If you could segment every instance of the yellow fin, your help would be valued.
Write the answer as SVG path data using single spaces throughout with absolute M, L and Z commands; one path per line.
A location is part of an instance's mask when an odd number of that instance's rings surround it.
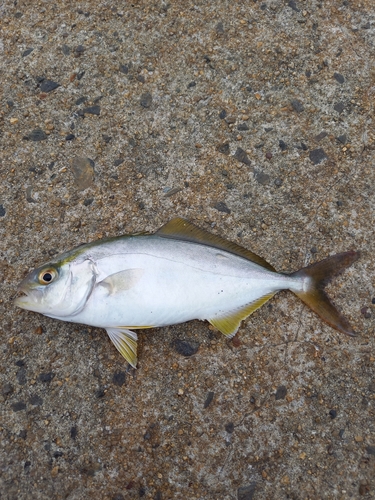
M 219 236 L 210 233 L 204 230 L 199 228 L 190 222 L 180 217 L 176 217 L 160 228 L 155 234 L 157 236 L 191 242 L 216 248 L 233 254 L 251 261 L 271 271 L 275 271 L 272 265 L 259 256 L 235 243 L 229 241 Z
M 111 340 L 117 349 L 130 365 L 136 368 L 137 360 L 137 334 L 129 330 L 119 327 L 121 328 L 107 328 L 106 330 Z
M 260 298 L 255 301 L 240 308 L 230 312 L 227 316 L 210 319 L 209 318 L 209 322 L 222 333 L 229 338 L 233 337 L 236 333 L 240 325 L 241 321 L 246 318 L 270 299 L 277 292 L 273 292 Z

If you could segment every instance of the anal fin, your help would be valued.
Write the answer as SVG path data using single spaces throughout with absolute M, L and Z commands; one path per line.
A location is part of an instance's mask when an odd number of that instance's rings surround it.
M 127 329 L 119 327 L 121 328 L 107 328 L 106 330 L 111 340 L 117 349 L 120 353 L 132 367 L 136 368 L 137 360 L 137 334 Z
M 227 315 L 220 317 L 209 319 L 208 321 L 216 328 L 222 333 L 229 338 L 233 337 L 236 333 L 240 325 L 241 321 L 246 318 L 270 299 L 271 299 L 276 292 L 272 292 L 272 293 L 265 295 L 251 303 L 239 308 L 234 311 L 230 311 Z

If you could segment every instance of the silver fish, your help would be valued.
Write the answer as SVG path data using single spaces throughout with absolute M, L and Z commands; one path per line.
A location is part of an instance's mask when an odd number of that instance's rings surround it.
M 20 284 L 19 290 L 25 294 L 15 299 L 15 304 L 24 309 L 41 313 L 52 318 L 104 328 L 117 349 L 134 368 L 137 362 L 137 335 L 133 330 L 171 325 L 195 319 L 206 320 L 229 338 L 235 335 L 242 321 L 267 301 L 279 290 L 289 289 L 301 299 L 326 322 L 337 330 L 350 335 L 355 335 L 353 329 L 330 301 L 323 289 L 328 280 L 357 260 L 360 253 L 351 251 L 335 255 L 291 274 L 279 274 L 268 262 L 245 248 L 203 230 L 181 218 L 175 218 L 152 234 L 127 235 L 101 240 L 74 248 L 31 272 Z

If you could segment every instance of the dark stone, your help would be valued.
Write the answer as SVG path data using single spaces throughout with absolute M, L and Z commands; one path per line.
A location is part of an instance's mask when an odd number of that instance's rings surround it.
M 36 142 L 46 140 L 48 136 L 46 134 L 43 130 L 39 129 L 34 129 L 26 138 L 29 140 Z
M 242 123 L 238 125 L 237 128 L 240 131 L 248 131 L 249 129 L 248 125 L 246 123 Z
M 6 382 L 2 387 L 1 391 L 2 395 L 6 396 L 10 395 L 13 391 L 14 390 L 12 385 L 10 383 Z
M 234 432 L 234 426 L 233 422 L 229 422 L 229 423 L 225 425 L 225 428 L 226 432 L 230 434 Z
M 272 159 L 273 156 L 271 152 L 267 151 L 265 155 L 268 160 Z
M 145 77 L 142 75 L 138 75 L 137 78 L 138 81 L 142 83 L 145 83 Z
M 210 405 L 213 400 L 214 396 L 214 392 L 210 391 L 211 392 L 208 392 L 206 399 L 204 403 L 204 409 L 205 409 Z
M 347 135 L 345 134 L 343 134 L 337 137 L 337 139 L 338 141 L 344 145 L 347 143 Z
M 321 140 L 327 136 L 327 132 L 323 131 L 316 136 L 315 137 L 315 141 L 319 142 Z
M 344 111 L 345 107 L 344 103 L 343 102 L 339 102 L 334 105 L 334 110 L 340 114 Z
M 240 162 L 245 164 L 246 165 L 250 166 L 251 164 L 251 162 L 246 153 L 242 148 L 238 147 L 236 151 L 233 156 Z
M 23 15 L 23 13 L 22 12 L 18 12 L 15 14 L 15 18 L 18 19 L 20 19 Z
M 177 339 L 172 342 L 172 346 L 176 352 L 183 356 L 188 357 L 194 355 L 198 350 L 200 345 L 198 342 L 190 341 L 185 341 Z
M 121 371 L 119 372 L 115 372 L 112 380 L 115 385 L 120 386 L 124 385 L 126 379 L 126 375 L 125 372 Z
M 297 100 L 298 99 L 294 99 L 290 101 L 292 102 L 291 103 L 293 108 L 297 113 L 304 111 L 304 106 L 301 101 Z
M 375 304 L 375 297 L 373 297 L 371 302 L 373 303 L 371 304 Z
M 196 86 L 196 82 L 194 81 L 190 82 L 187 86 L 187 88 L 192 88 Z
M 85 47 L 83 45 L 79 45 L 74 49 L 74 53 L 75 57 L 80 57 L 85 51 Z
M 95 394 L 97 398 L 101 398 L 105 396 L 105 392 L 103 388 L 99 388 L 95 393 Z
M 6 210 L 2 204 L 0 204 L 0 217 L 4 217 L 6 213 Z
M 268 184 L 270 179 L 270 176 L 262 171 L 255 171 L 254 174 L 255 179 L 259 184 L 264 185 Z
M 11 406 L 14 412 L 18 412 L 26 409 L 26 404 L 24 402 L 20 401 L 20 402 L 13 403 Z
M 63 44 L 61 48 L 63 54 L 66 56 L 70 55 L 71 51 L 71 49 L 68 45 L 64 44 Z
M 18 359 L 15 363 L 16 366 L 21 367 L 25 366 L 25 361 L 21 359 L 19 361 Z
M 294 0 L 290 0 L 288 3 L 288 6 L 293 10 L 296 12 L 299 12 L 300 10 L 297 6 L 295 1 Z
M 53 457 L 56 459 L 61 457 L 62 455 L 63 457 L 63 452 L 61 451 L 56 451 L 53 453 Z
M 56 375 L 52 372 L 43 372 L 39 375 L 38 380 L 44 383 L 48 383 L 52 381 L 52 380 L 55 376 Z
M 277 400 L 285 399 L 287 393 L 287 389 L 284 385 L 280 385 L 277 389 L 276 391 L 275 398 Z
M 287 150 L 288 146 L 287 145 L 283 140 L 279 140 L 279 146 L 282 151 L 283 151 Z
M 312 247 L 311 247 L 310 251 L 312 254 L 316 254 L 318 251 L 316 247 L 314 246 Z
M 85 205 L 83 206 L 88 206 L 92 204 L 94 199 L 92 198 L 87 198 L 88 199 L 85 199 L 83 204 Z
M 333 409 L 329 411 L 329 414 L 331 419 L 335 419 L 337 415 L 337 411 Z
M 24 429 L 20 431 L 19 436 L 20 438 L 25 440 L 27 436 L 27 430 Z
M 308 149 L 307 145 L 305 143 L 301 142 L 301 148 L 303 151 L 307 151 Z
M 145 108 L 149 108 L 151 106 L 152 102 L 152 96 L 150 92 L 145 92 L 147 93 L 142 94 L 140 98 L 140 105 Z
M 308 78 L 310 78 L 312 73 L 311 72 L 310 70 L 306 70 L 305 72 L 305 76 Z
M 363 29 L 370 29 L 371 27 L 371 23 L 368 21 L 368 22 L 360 27 Z
M 336 81 L 341 84 L 343 84 L 345 80 L 344 76 L 339 73 L 335 72 L 333 76 Z
M 146 492 L 145 488 L 144 487 L 140 487 L 139 490 L 139 496 L 141 497 L 145 496 Z
M 76 426 L 72 426 L 70 430 L 70 435 L 71 439 L 75 440 L 78 434 L 78 431 Z
M 27 56 L 31 53 L 33 52 L 34 48 L 30 48 L 26 49 L 22 54 L 22 57 L 26 57 Z
M 222 22 L 218 22 L 215 28 L 217 33 L 220 34 L 224 33 L 224 29 L 223 24 Z
M 26 371 L 25 367 L 21 367 L 17 372 L 16 377 L 20 385 L 25 385 L 27 381 L 26 376 Z
M 107 144 L 111 141 L 112 137 L 105 134 L 103 134 L 102 137 L 105 143 Z
M 117 166 L 121 165 L 124 161 L 124 159 L 123 158 L 119 158 L 115 160 L 113 164 L 113 165 L 117 167 Z
M 371 445 L 370 445 L 366 447 L 366 452 L 371 455 L 375 455 L 375 446 Z
M 253 500 L 255 491 L 256 489 L 256 482 L 252 482 L 251 484 L 238 488 L 237 493 L 237 500 Z
M 36 406 L 41 406 L 43 404 L 43 400 L 40 396 L 36 395 L 34 395 L 30 397 L 29 401 L 31 405 Z
M 74 134 L 68 134 L 65 138 L 66 141 L 71 141 L 75 139 L 76 138 Z
M 76 106 L 77 105 L 79 105 L 87 101 L 87 97 L 83 96 L 79 98 L 75 101 Z
M 128 74 L 129 72 L 129 66 L 126 64 L 121 64 L 119 67 L 119 71 L 124 74 Z
M 155 495 L 154 498 L 154 500 L 162 500 L 162 494 L 160 490 L 158 490 Z
M 276 187 L 280 187 L 283 183 L 283 180 L 279 178 L 276 178 L 274 182 L 274 183 Z
M 56 82 L 49 80 L 45 80 L 41 83 L 40 87 L 40 91 L 48 93 L 54 90 L 60 86 L 60 84 Z
M 226 110 L 222 110 L 219 114 L 219 118 L 222 119 L 226 118 L 227 114 Z
M 225 202 L 218 202 L 214 205 L 213 209 L 214 208 L 220 212 L 226 213 L 229 214 L 231 213 L 231 211 L 228 207 Z
M 93 105 L 95 106 L 90 106 L 83 109 L 83 113 L 85 114 L 100 115 L 100 110 L 101 110 L 99 105 Z
M 229 155 L 230 151 L 230 147 L 228 142 L 221 144 L 217 147 L 217 149 L 221 154 Z
M 80 81 L 83 77 L 85 75 L 85 71 L 84 70 L 82 71 L 81 72 L 77 74 L 77 80 Z
M 327 157 L 323 149 L 322 148 L 318 148 L 320 149 L 317 149 L 310 151 L 309 156 L 310 159 L 314 165 L 320 164 L 323 161 L 327 159 Z

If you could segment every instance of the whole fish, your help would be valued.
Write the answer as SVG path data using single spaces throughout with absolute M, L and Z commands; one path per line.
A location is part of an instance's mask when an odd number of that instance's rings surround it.
M 351 251 L 335 255 L 291 274 L 280 274 L 262 258 L 241 246 L 205 231 L 181 218 L 175 218 L 152 234 L 127 235 L 105 239 L 79 246 L 31 272 L 19 285 L 19 290 L 25 294 L 15 299 L 16 306 L 60 320 L 105 328 L 110 338 L 118 350 L 134 368 L 137 362 L 137 334 L 131 330 L 165 326 L 195 319 L 206 320 L 229 338 L 235 335 L 242 321 L 267 301 L 279 290 L 289 289 L 301 299 L 326 322 L 337 330 L 350 335 L 355 334 L 346 319 L 338 312 L 323 290 L 328 280 L 357 260 L 360 253 Z

